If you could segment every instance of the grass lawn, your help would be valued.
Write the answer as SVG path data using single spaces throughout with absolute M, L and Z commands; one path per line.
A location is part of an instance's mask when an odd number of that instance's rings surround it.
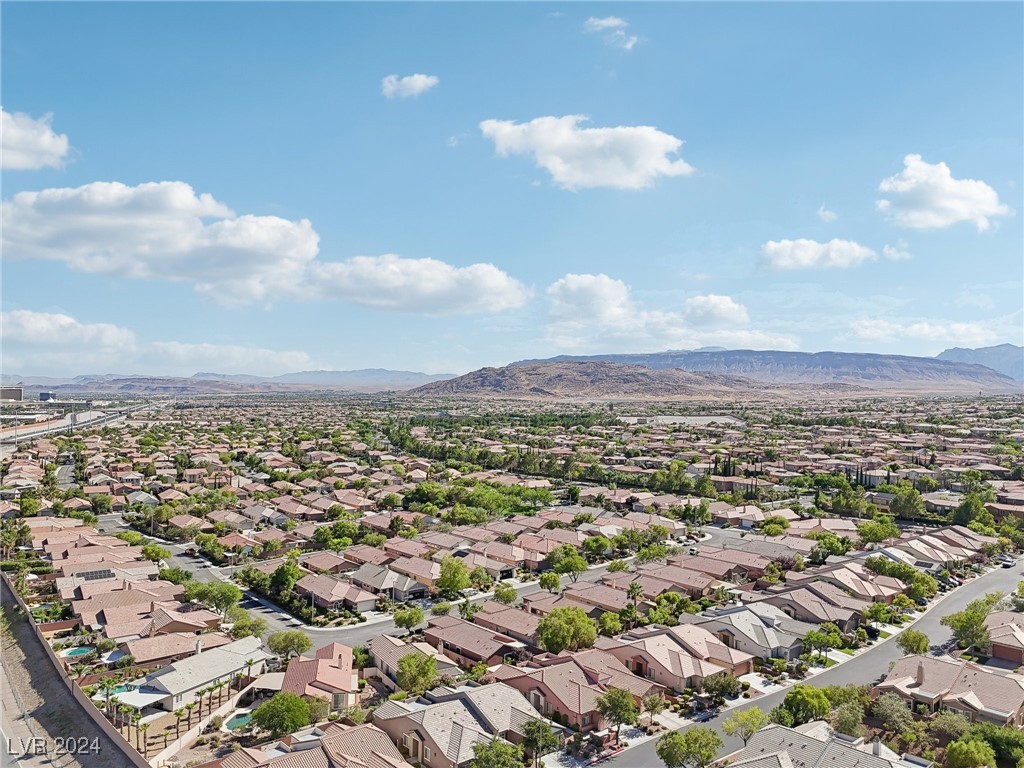
M 891 637 L 891 633 L 883 631 L 879 631 L 879 637 L 883 639 L 885 639 Z
M 843 653 L 847 655 L 852 656 L 854 655 L 854 650 L 849 648 L 840 648 L 842 649 L 837 649 L 839 650 Z

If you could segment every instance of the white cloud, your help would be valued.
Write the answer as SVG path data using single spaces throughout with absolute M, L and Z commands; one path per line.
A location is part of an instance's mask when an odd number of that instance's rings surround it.
M 1 313 L 4 344 L 36 344 L 42 347 L 51 347 L 71 348 L 79 346 L 86 346 L 97 349 L 109 349 L 126 350 L 134 348 L 136 338 L 132 332 L 112 324 L 102 323 L 87 324 L 79 322 L 69 315 L 58 313 L 43 313 L 26 310 L 14 310 Z
M 838 219 L 838 214 L 826 208 L 824 203 L 822 203 L 817 212 L 817 214 L 821 221 L 828 223 L 833 222 Z
M 915 321 L 898 321 L 876 318 L 855 320 L 851 325 L 855 337 L 860 340 L 874 342 L 891 342 L 909 339 L 931 342 L 940 342 L 947 345 L 962 345 L 975 346 L 989 344 L 997 340 L 998 334 L 991 328 L 977 322 Z
M 273 216 L 238 215 L 208 194 L 198 195 L 184 182 L 146 183 L 133 187 L 114 182 L 96 182 L 77 188 L 47 189 L 40 192 L 21 192 L 2 204 L 3 245 L 6 256 L 60 261 L 81 272 L 190 283 L 199 292 L 227 305 L 277 298 L 292 287 L 318 252 L 318 236 L 308 220 L 292 221 Z
M 982 180 L 954 179 L 949 168 L 944 162 L 929 165 L 919 154 L 908 154 L 904 159 L 904 171 L 881 181 L 878 191 L 894 196 L 876 201 L 877 209 L 887 214 L 890 220 L 902 227 L 914 229 L 944 228 L 965 220 L 974 223 L 980 232 L 990 227 L 989 217 L 1009 215 L 1012 211 L 1009 207 L 1000 203 L 997 192 Z
M 972 289 L 962 289 L 954 301 L 955 306 L 964 309 L 972 309 L 991 310 L 996 306 L 994 301 L 990 295 L 986 292 L 982 292 Z
M 416 97 L 438 85 L 440 81 L 438 77 L 419 73 L 402 77 L 394 74 L 382 78 L 381 91 L 385 97 L 390 99 Z
M 62 167 L 69 149 L 68 135 L 55 133 L 51 127 L 52 115 L 48 114 L 36 119 L 24 113 L 9 113 L 0 108 L 0 164 L 3 170 L 33 170 L 47 167 L 58 168 Z
M 58 374 L 71 375 L 108 372 L 187 376 L 203 370 L 224 373 L 276 374 L 307 368 L 313 363 L 305 352 L 290 350 L 281 351 L 249 346 L 165 341 L 140 343 L 133 331 L 113 324 L 81 322 L 68 314 L 15 310 L 1 313 L 3 349 L 2 363 L 5 370 L 25 374 Z
M 807 268 L 846 268 L 877 259 L 877 253 L 871 249 L 852 241 L 836 239 L 823 243 L 808 239 L 769 241 L 762 246 L 762 262 L 770 268 L 777 270 L 789 270 Z
M 308 220 L 292 221 L 272 216 L 238 215 L 206 193 L 198 195 L 184 182 L 147 183 L 132 187 L 117 183 L 96 182 L 83 187 L 19 193 L 1 206 L 2 246 L 6 257 L 60 261 L 79 272 L 185 283 L 223 305 L 234 306 L 259 301 L 269 304 L 282 299 L 340 299 L 366 306 L 440 315 L 475 312 L 494 313 L 520 306 L 530 298 L 528 288 L 496 267 L 486 262 L 457 268 L 437 259 L 405 259 L 395 255 L 361 256 L 338 262 L 317 261 L 319 237 Z
M 913 258 L 912 254 L 908 251 L 908 244 L 905 240 L 899 239 L 896 246 L 884 245 L 883 250 L 884 257 L 890 260 L 897 261 L 908 260 Z
M 335 297 L 374 308 L 405 311 L 434 315 L 501 312 L 521 306 L 530 298 L 530 291 L 521 283 L 493 265 L 482 263 L 459 267 L 431 258 L 413 259 L 388 254 L 380 256 L 359 256 L 340 262 L 315 264 L 311 274 L 311 283 L 321 295 Z
M 586 128 L 579 125 L 589 118 L 581 114 L 561 117 L 544 116 L 525 123 L 492 119 L 479 123 L 484 136 L 492 140 L 499 156 L 527 155 L 532 157 L 537 166 L 548 171 L 556 184 L 564 189 L 596 188 L 639 189 L 648 187 L 660 176 L 679 176 L 693 174 L 694 168 L 681 159 L 671 159 L 683 144 L 682 140 L 649 126 L 624 126 L 601 128 Z
M 590 33 L 605 31 L 611 29 L 618 29 L 628 27 L 628 22 L 623 19 L 613 16 L 600 18 L 594 17 L 588 18 L 584 24 L 584 31 Z
M 685 300 L 683 315 L 687 321 L 697 325 L 705 325 L 744 324 L 750 321 L 746 307 L 738 303 L 728 296 L 712 294 L 690 297 Z
M 630 24 L 623 19 L 613 16 L 600 18 L 590 17 L 584 22 L 583 29 L 586 34 L 603 34 L 602 38 L 607 45 L 629 51 L 638 43 L 638 37 L 634 35 L 629 35 L 626 30 Z
M 796 349 L 798 345 L 793 337 L 756 330 L 738 329 L 694 328 L 696 322 L 712 326 L 725 320 L 732 322 L 747 322 L 746 309 L 727 296 L 692 297 L 680 311 L 647 309 L 634 299 L 628 284 L 603 274 L 568 274 L 548 286 L 549 314 L 546 336 L 549 342 L 566 351 L 647 351 L 672 348 L 693 348 L 712 345 L 748 348 Z M 733 308 L 733 316 L 722 317 L 722 308 Z

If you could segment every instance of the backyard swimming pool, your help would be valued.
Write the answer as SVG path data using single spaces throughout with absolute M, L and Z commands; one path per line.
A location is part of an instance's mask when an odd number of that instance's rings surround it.
M 230 730 L 235 730 L 243 728 L 247 726 L 251 720 L 252 715 L 250 712 L 238 713 L 232 716 L 224 725 Z

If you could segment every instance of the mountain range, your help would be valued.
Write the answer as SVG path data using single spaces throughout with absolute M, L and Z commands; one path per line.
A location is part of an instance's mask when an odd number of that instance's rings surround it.
M 151 394 L 172 395 L 330 391 L 355 392 L 407 391 L 418 396 L 473 395 L 520 397 L 588 397 L 593 398 L 743 396 L 771 393 L 816 394 L 888 393 L 927 394 L 975 394 L 1020 393 L 1022 389 L 1024 348 L 1004 343 L 996 347 L 947 350 L 935 358 L 860 353 L 730 350 L 711 348 L 640 354 L 611 354 L 587 356 L 560 356 L 543 360 L 522 360 L 501 368 L 484 368 L 461 376 L 380 369 L 302 371 L 272 377 L 201 372 L 187 378 L 110 374 L 80 376 L 68 379 L 3 375 L 4 385 L 23 383 L 29 389 L 57 389 L 66 394 Z
M 1018 381 L 1024 381 L 1024 347 L 1006 343 L 1000 345 L 973 349 L 967 348 L 953 348 L 945 350 L 936 357 L 939 359 L 960 362 L 981 364 L 1000 372 Z
M 870 393 L 870 389 L 835 383 L 774 385 L 756 381 L 750 378 L 707 372 L 693 372 L 672 368 L 653 369 L 645 366 L 595 360 L 589 361 L 542 362 L 509 365 L 501 368 L 484 368 L 456 378 L 428 384 L 413 390 L 408 394 L 433 397 L 454 396 L 544 399 L 548 398 L 619 399 L 639 400 L 646 399 L 672 400 L 682 399 L 752 398 L 768 395 L 796 395 L 811 396 Z
M 381 369 L 361 369 L 342 371 L 321 370 L 297 372 L 271 377 L 242 374 L 197 373 L 190 377 L 167 377 L 130 374 L 95 374 L 64 378 L 23 376 L 4 374 L 2 378 L 4 386 L 21 384 L 30 389 L 54 388 L 69 393 L 138 393 L 171 394 L 294 392 L 324 389 L 364 393 L 386 391 L 401 391 L 448 378 L 453 378 L 455 374 L 426 374 L 418 372 Z

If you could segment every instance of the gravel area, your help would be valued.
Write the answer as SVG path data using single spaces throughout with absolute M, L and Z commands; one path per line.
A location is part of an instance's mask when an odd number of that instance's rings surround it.
M 44 653 L 38 639 L 29 627 L 26 617 L 18 613 L 16 604 L 7 600 L 5 595 L 3 610 L 9 622 L 9 632 L 3 635 L 0 645 L 0 654 L 7 678 L 17 691 L 17 697 L 4 685 L 3 696 L 6 710 L 15 715 L 23 705 L 32 734 L 44 736 L 52 750 L 58 739 L 65 740 L 87 738 L 90 746 L 97 737 L 98 752 L 76 755 L 50 752 L 49 764 L 58 768 L 125 768 L 127 763 L 123 752 L 91 720 L 55 673 L 50 662 L 43 657 Z

